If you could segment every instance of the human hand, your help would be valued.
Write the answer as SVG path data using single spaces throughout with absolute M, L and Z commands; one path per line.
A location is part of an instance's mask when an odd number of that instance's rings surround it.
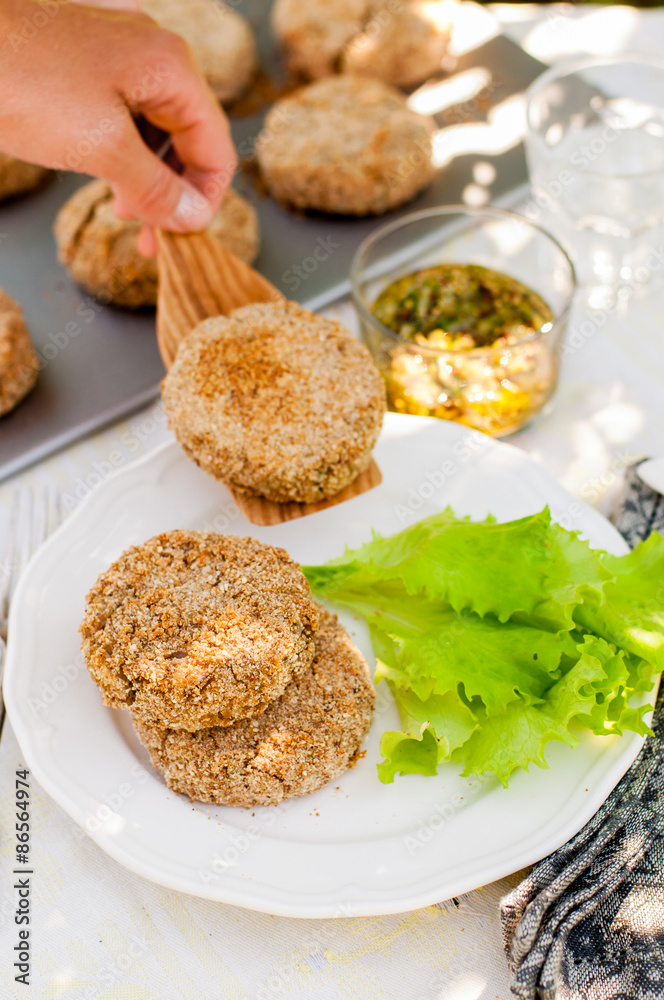
M 32 0 L 0 0 L 0 109 L 0 148 L 15 156 L 50 168 L 75 170 L 107 179 L 115 194 L 117 214 L 177 232 L 203 229 L 209 224 L 229 186 L 237 161 L 225 116 L 197 70 L 186 44 L 177 36 L 158 27 L 150 18 L 135 11 Z M 185 169 L 179 177 L 143 143 L 131 114 L 140 114 L 172 135 L 173 147 Z M 154 253 L 154 240 L 148 229 L 141 233 L 142 250 Z

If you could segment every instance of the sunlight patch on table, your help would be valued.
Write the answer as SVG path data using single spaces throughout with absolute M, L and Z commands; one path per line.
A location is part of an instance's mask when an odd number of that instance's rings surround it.
M 479 47 L 498 35 L 500 31 L 500 25 L 498 21 L 489 11 L 475 3 L 469 2 L 462 2 L 452 7 L 450 15 L 452 32 L 448 52 L 452 56 L 461 56 Z
M 485 67 L 475 67 L 453 75 L 443 80 L 423 85 L 408 98 L 407 103 L 412 110 L 420 114 L 434 114 L 439 113 L 456 105 L 469 101 L 478 96 L 484 88 L 488 86 L 492 78 L 490 71 Z
M 462 124 L 443 128 L 434 134 L 432 161 L 437 168 L 445 166 L 457 156 L 474 153 L 495 154 L 503 153 L 518 145 L 525 133 L 525 94 L 516 94 L 497 105 L 490 111 L 487 123 Z
M 56 997 L 63 996 L 74 988 L 80 985 L 80 981 L 76 975 L 76 970 L 72 969 L 64 969 L 55 975 L 50 982 L 49 989 L 51 996 Z
M 471 974 L 460 977 L 443 988 L 435 1000 L 479 1000 L 487 984 L 484 978 Z
M 513 3 L 491 3 L 491 12 L 498 18 L 502 24 L 525 22 L 536 18 L 541 15 L 541 11 L 540 4 L 532 3 L 525 3 L 517 5 Z
M 634 404 L 625 402 L 614 402 L 593 414 L 591 421 L 593 427 L 600 431 L 605 441 L 615 444 L 624 444 L 632 440 L 644 429 L 646 422 L 646 417 L 642 408 Z
M 462 193 L 462 200 L 464 204 L 473 207 L 480 207 L 489 203 L 490 197 L 490 193 L 487 188 L 481 186 L 476 184 L 468 184 L 464 189 Z
M 549 15 L 528 33 L 522 44 L 524 49 L 536 58 L 549 62 L 567 55 L 581 54 L 602 56 L 630 50 L 628 40 L 634 34 L 638 21 L 638 10 L 625 6 L 616 6 L 611 8 L 595 11 L 578 18 L 570 17 L 555 13 Z
M 473 178 L 476 183 L 483 186 L 488 187 L 495 181 L 497 174 L 496 168 L 493 163 L 486 161 L 479 161 L 473 165 Z

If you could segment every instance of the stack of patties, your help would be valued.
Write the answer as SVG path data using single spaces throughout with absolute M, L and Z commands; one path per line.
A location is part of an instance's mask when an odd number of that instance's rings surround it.
M 366 663 L 336 618 L 313 600 L 306 578 L 286 551 L 246 538 L 191 531 L 170 531 L 126 551 L 98 580 L 88 595 L 81 629 L 85 659 L 106 705 L 129 709 L 138 735 L 169 787 L 201 801 L 244 806 L 275 804 L 284 799 L 313 792 L 354 764 L 372 720 L 374 693 Z

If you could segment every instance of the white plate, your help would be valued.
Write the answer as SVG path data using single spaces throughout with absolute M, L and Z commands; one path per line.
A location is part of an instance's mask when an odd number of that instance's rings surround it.
M 383 485 L 344 504 L 283 525 L 258 529 L 239 515 L 224 487 L 200 471 L 173 442 L 120 472 L 101 486 L 39 551 L 22 578 L 13 607 L 4 693 L 11 720 L 33 776 L 109 855 L 134 872 L 176 890 L 271 913 L 303 917 L 382 914 L 421 907 L 490 882 L 543 857 L 578 831 L 596 810 L 636 756 L 643 741 L 634 735 L 601 739 L 586 735 L 575 749 L 552 743 L 546 755 L 551 769 L 516 773 L 506 791 L 494 780 L 460 779 L 455 765 L 443 765 L 437 777 L 405 776 L 383 786 L 376 776 L 380 733 L 398 727 L 398 717 L 387 688 L 380 684 L 377 711 L 366 754 L 357 767 L 320 792 L 276 807 L 247 810 L 201 805 L 169 791 L 151 767 L 130 726 L 127 713 L 106 709 L 81 660 L 77 629 L 83 613 L 85 594 L 96 578 L 126 547 L 167 529 L 212 527 L 283 546 L 301 563 L 319 563 L 369 539 L 372 528 L 389 535 L 411 521 L 451 505 L 458 513 L 481 517 L 491 512 L 503 521 L 536 512 L 547 503 L 564 526 L 581 531 L 593 544 L 618 554 L 627 550 L 623 540 L 602 516 L 565 492 L 536 464 L 519 451 L 449 422 L 389 414 L 375 454 L 383 475 Z M 350 617 L 343 618 L 370 662 L 374 662 L 364 626 Z
M 638 475 L 650 488 L 659 493 L 664 494 L 664 457 L 660 457 L 647 460 L 641 463 L 638 468 Z

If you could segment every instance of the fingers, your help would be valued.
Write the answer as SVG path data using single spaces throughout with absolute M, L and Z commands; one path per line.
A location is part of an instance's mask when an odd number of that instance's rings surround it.
M 187 46 L 177 36 L 159 30 L 162 67 L 158 84 L 132 104 L 132 110 L 141 112 L 150 122 L 171 134 L 175 152 L 185 167 L 183 178 L 211 204 L 214 212 L 218 209 L 230 184 L 237 165 L 237 157 L 230 133 L 228 122 L 216 99 L 197 70 Z
M 151 225 L 184 231 L 206 228 L 222 200 L 233 174 L 236 158 L 225 117 L 196 67 L 189 49 L 178 36 L 157 26 L 147 15 L 125 9 L 136 0 L 112 0 L 113 9 L 103 9 L 111 0 L 92 0 L 103 6 L 73 3 L 56 4 L 57 17 L 50 17 L 48 28 L 31 31 L 28 47 L 5 45 L 2 52 L 0 123 L 4 148 L 17 157 L 59 169 L 71 169 L 106 179 L 116 195 L 119 213 Z M 175 148 L 186 169 L 179 177 L 142 142 L 130 113 L 143 110 L 147 118 L 173 134 Z M 23 9 L 32 16 L 32 0 L 0 0 L 0 14 L 6 6 L 13 9 L 1 24 L 19 24 Z
M 118 219 L 126 221 L 132 220 L 134 217 L 129 209 L 117 195 L 114 190 L 113 210 Z
M 154 230 L 148 226 L 143 226 L 140 231 L 137 242 L 138 248 L 140 253 L 147 257 L 154 257 L 157 253 L 157 243 Z
M 225 116 L 214 100 L 211 106 L 202 102 L 194 91 L 181 95 L 171 95 L 141 107 L 142 112 L 155 124 L 171 133 L 174 151 L 185 168 L 182 176 L 212 204 L 215 211 L 219 208 L 237 167 L 237 157 Z
M 178 176 L 155 155 L 143 142 L 128 115 L 126 127 L 114 153 L 105 166 L 105 178 L 111 185 L 120 213 L 126 217 L 137 218 L 148 224 L 176 232 L 199 231 L 208 227 L 215 213 L 215 206 L 184 176 Z
M 153 227 L 144 224 L 140 229 L 137 240 L 137 245 L 140 253 L 147 257 L 152 257 L 156 256 L 157 250 L 156 236 Z M 132 212 L 128 209 L 118 197 L 114 197 L 113 204 L 113 211 L 118 218 L 124 220 L 133 220 L 135 217 Z
M 156 256 L 157 250 L 157 245 L 156 236 L 153 227 L 144 224 L 140 229 L 137 240 L 137 245 L 140 253 L 147 257 L 152 257 Z M 115 214 L 119 219 L 130 220 L 134 218 L 133 214 L 128 209 L 116 195 L 113 201 L 113 210 Z

